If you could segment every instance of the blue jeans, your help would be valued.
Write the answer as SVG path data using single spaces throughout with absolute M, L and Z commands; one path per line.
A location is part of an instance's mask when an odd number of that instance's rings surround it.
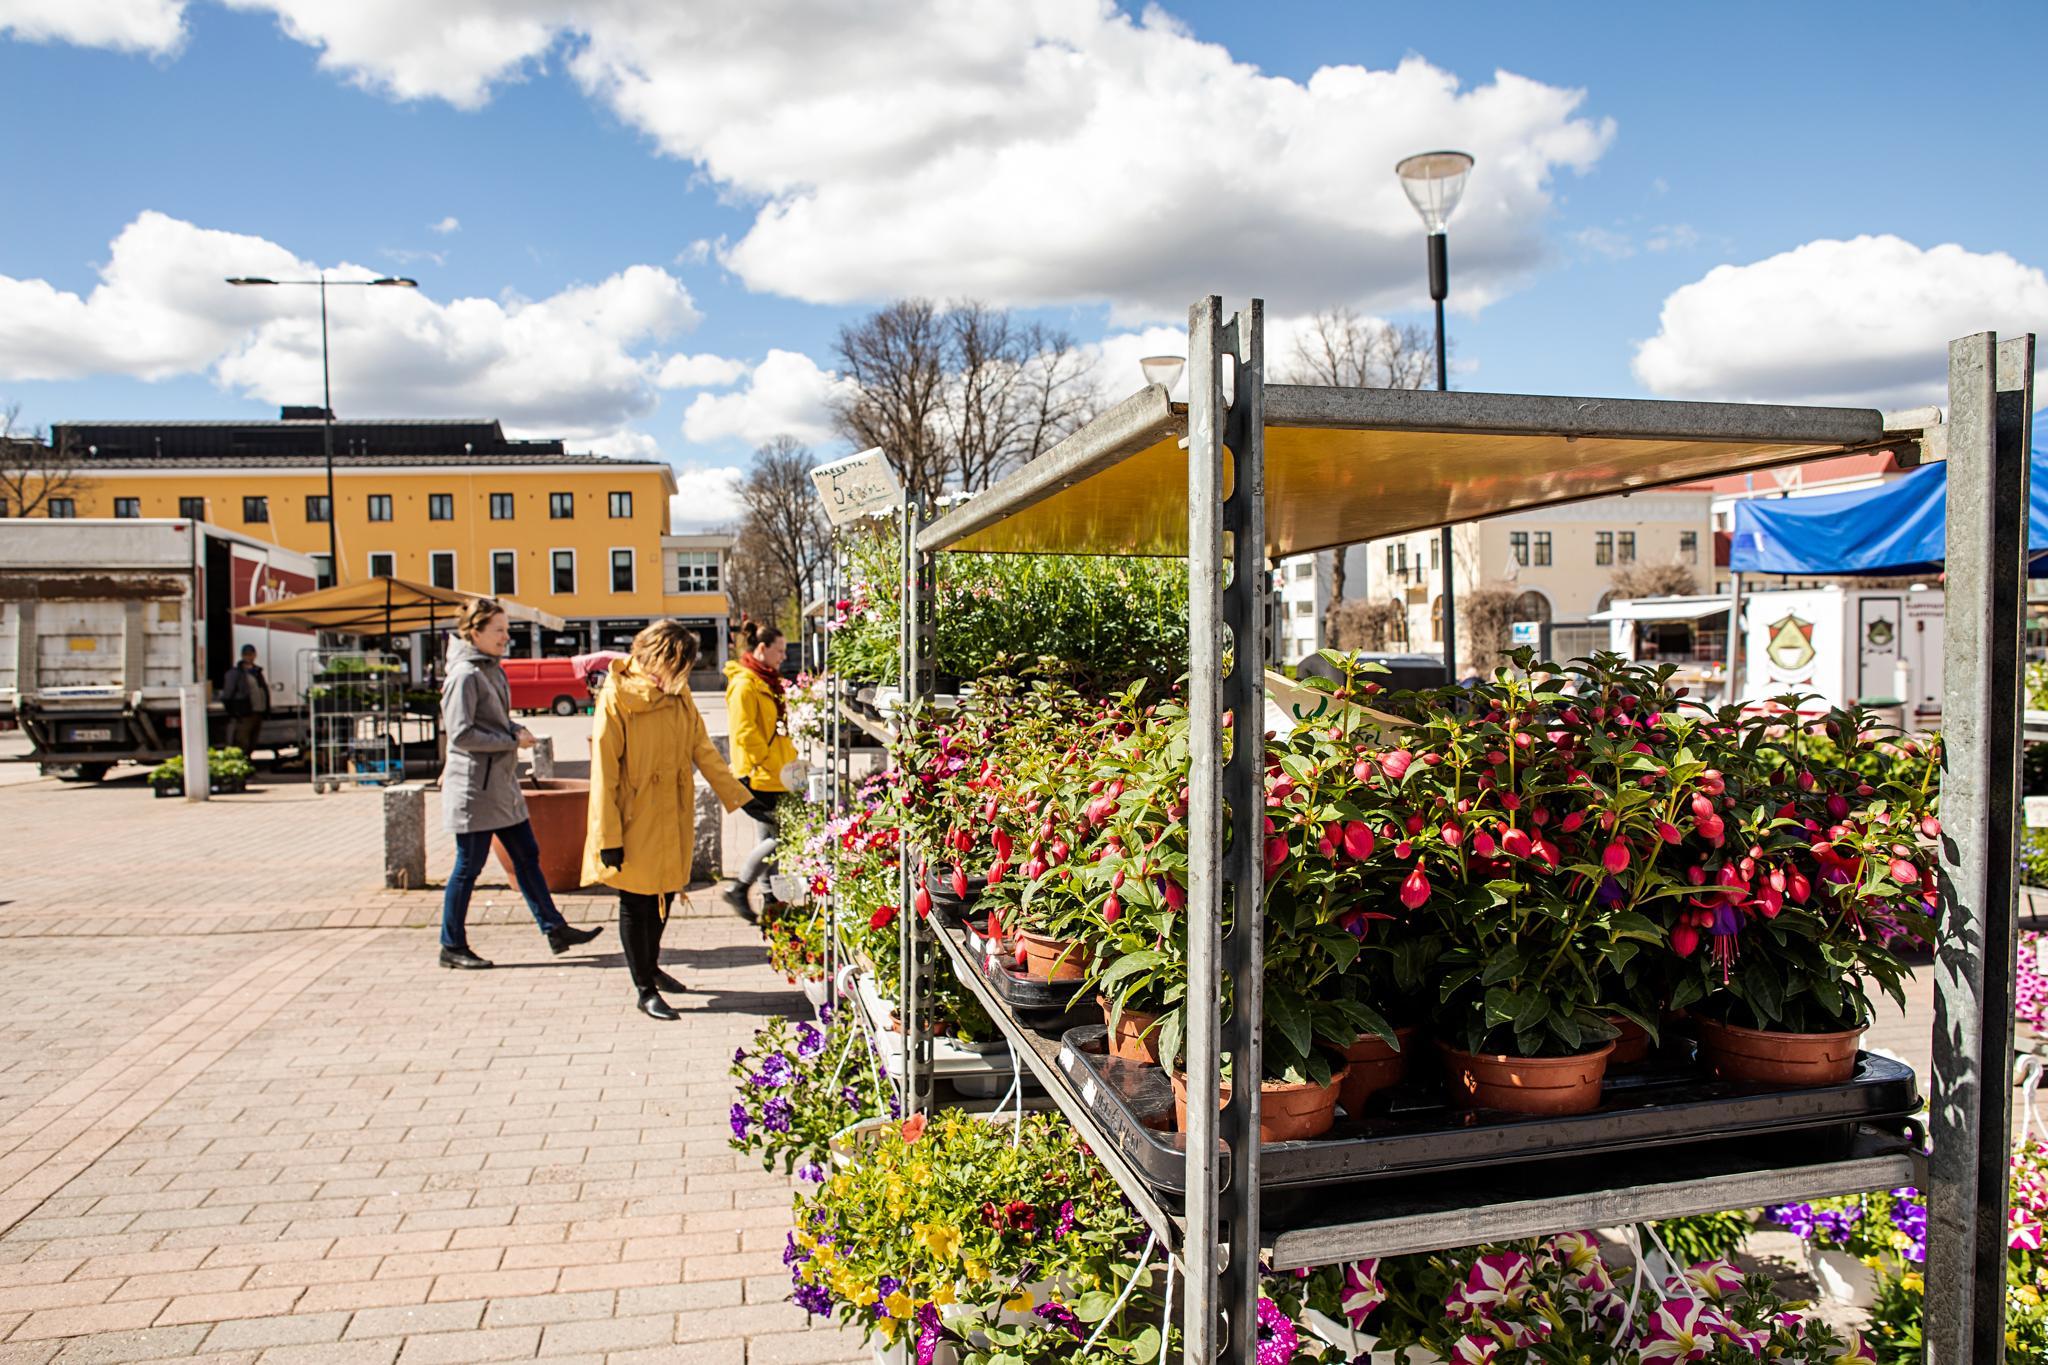
M 553 902 L 540 866 L 538 844 L 528 820 L 496 830 L 457 833 L 457 857 L 445 887 L 441 939 L 444 948 L 467 952 L 466 917 L 473 888 L 490 854 L 492 839 L 501 840 L 512 862 L 520 890 L 542 932 L 554 932 L 569 927 Z

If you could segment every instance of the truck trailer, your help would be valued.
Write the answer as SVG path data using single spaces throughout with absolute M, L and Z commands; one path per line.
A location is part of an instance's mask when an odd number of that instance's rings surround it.
M 97 781 L 117 762 L 155 763 L 181 752 L 180 689 L 198 684 L 206 689 L 210 745 L 222 743 L 228 721 L 217 699 L 223 674 L 235 665 L 243 645 L 253 645 L 270 687 L 270 705 L 256 745 L 275 750 L 302 749 L 306 731 L 303 659 L 317 641 L 313 633 L 250 619 L 239 613 L 249 605 L 312 591 L 318 584 L 312 558 L 222 527 L 191 519 L 0 519 L 0 719 L 14 720 L 34 744 L 29 760 L 65 780 Z

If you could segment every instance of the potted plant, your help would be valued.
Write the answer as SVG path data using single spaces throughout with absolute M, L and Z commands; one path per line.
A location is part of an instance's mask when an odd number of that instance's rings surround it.
M 255 770 L 243 751 L 236 747 L 208 748 L 209 794 L 238 794 L 246 791 L 248 780 Z M 177 755 L 157 765 L 147 775 L 154 794 L 159 799 L 184 795 L 185 773 L 183 755 Z

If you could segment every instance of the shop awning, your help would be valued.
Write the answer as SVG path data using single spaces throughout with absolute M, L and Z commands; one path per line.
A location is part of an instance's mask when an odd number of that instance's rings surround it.
M 448 628 L 470 602 L 484 595 L 385 577 L 379 577 L 246 607 L 239 614 L 275 623 L 358 636 L 382 636 Z M 564 619 L 503 597 L 497 599 L 511 619 L 558 631 L 565 627 Z
M 1946 463 L 1934 463 L 1880 486 L 1836 494 L 1737 501 L 1729 562 L 1731 571 L 1791 575 L 1907 575 L 1939 572 L 1945 559 L 1946 507 Z M 2029 543 L 2032 577 L 2048 577 L 2048 455 L 2038 449 L 2032 452 Z
M 1654 622 L 1693 621 L 1729 611 L 1730 601 L 1727 597 L 1681 597 L 1673 598 L 1624 599 L 1613 602 L 1608 609 L 1588 614 L 1588 622 L 1600 622 L 1619 620 Z

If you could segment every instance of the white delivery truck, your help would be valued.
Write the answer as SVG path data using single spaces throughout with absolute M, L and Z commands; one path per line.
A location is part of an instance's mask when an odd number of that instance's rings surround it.
M 269 683 L 271 704 L 258 743 L 263 748 L 301 748 L 306 730 L 301 654 L 316 642 L 311 634 L 246 618 L 238 608 L 314 590 L 317 570 L 312 558 L 214 525 L 188 519 L 0 519 L 0 718 L 13 719 L 33 742 L 31 760 L 61 779 L 97 781 L 118 761 L 153 763 L 181 752 L 179 689 L 196 683 L 207 688 L 210 743 L 222 743 L 227 723 L 218 698 L 221 677 L 252 644 Z
M 1942 711 L 1944 594 L 1938 589 L 1867 589 L 1833 586 L 1744 593 L 1743 698 L 1753 702 L 1795 692 L 1817 694 L 1819 701 L 1807 703 L 1809 710 L 1859 702 L 1882 711 L 1897 710 L 1896 723 L 1913 732 L 1938 728 Z

